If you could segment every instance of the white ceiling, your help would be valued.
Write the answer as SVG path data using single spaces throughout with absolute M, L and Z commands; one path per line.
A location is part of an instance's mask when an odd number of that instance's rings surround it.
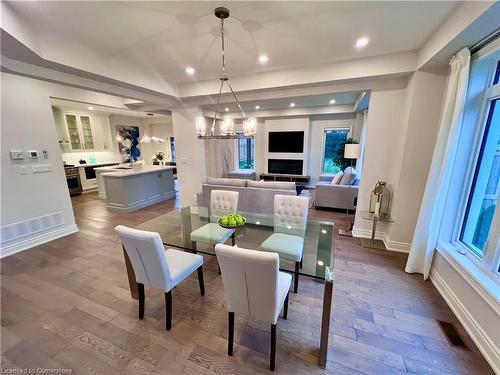
M 220 64 L 220 41 L 218 20 L 213 16 L 213 7 L 224 5 L 230 9 L 232 15 L 226 22 L 227 45 L 226 50 L 229 75 L 238 76 L 293 67 L 308 66 L 330 62 L 418 49 L 448 17 L 459 3 L 450 1 L 324 2 L 188 2 L 170 2 L 17 1 L 9 3 L 37 38 L 44 58 L 97 73 L 97 65 L 104 65 L 113 70 L 134 71 L 160 81 L 177 84 L 217 78 Z M 362 36 L 368 36 L 371 41 L 362 51 L 354 48 L 355 40 Z M 260 53 L 268 54 L 270 60 L 266 66 L 259 65 L 257 60 Z M 187 77 L 184 69 L 189 65 L 196 69 L 195 77 Z
M 244 111 L 256 111 L 255 106 L 258 105 L 260 111 L 280 109 L 289 109 L 291 101 L 295 104 L 294 108 L 305 108 L 325 106 L 344 105 L 353 105 L 360 94 L 359 92 L 349 92 L 347 93 L 323 94 L 319 95 L 297 96 L 261 100 L 243 101 L 240 103 Z M 214 105 L 206 105 L 204 108 L 212 111 L 225 112 L 225 108 L 229 108 L 229 112 L 238 112 L 239 110 L 236 103 L 234 102 L 228 104 Z M 335 104 L 330 104 L 330 100 L 335 100 Z

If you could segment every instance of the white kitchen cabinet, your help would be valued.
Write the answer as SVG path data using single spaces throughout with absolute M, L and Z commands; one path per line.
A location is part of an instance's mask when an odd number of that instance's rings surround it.
M 108 117 L 74 112 L 64 112 L 63 115 L 66 130 L 67 138 L 71 151 L 105 151 L 112 150 L 113 146 L 110 125 Z

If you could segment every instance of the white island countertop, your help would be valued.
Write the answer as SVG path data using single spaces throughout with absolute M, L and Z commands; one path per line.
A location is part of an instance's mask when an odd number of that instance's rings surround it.
M 131 168 L 126 166 L 120 165 L 122 166 L 115 166 L 95 168 L 100 172 L 101 172 L 103 177 L 116 177 L 120 178 L 125 177 L 130 177 L 148 173 L 152 173 L 170 170 L 174 170 L 175 166 L 164 166 L 148 165 L 144 165 L 136 167 Z

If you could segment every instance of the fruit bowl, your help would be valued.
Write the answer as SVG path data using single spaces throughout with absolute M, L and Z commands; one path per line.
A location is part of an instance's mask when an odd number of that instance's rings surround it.
M 241 227 L 246 224 L 246 219 L 242 216 L 238 214 L 231 214 L 229 215 L 225 215 L 220 217 L 218 221 L 218 225 L 226 229 L 234 229 L 240 227 Z

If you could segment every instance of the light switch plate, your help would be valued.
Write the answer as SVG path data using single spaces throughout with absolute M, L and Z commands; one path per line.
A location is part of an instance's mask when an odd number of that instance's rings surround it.
M 32 159 L 37 159 L 39 158 L 38 151 L 36 150 L 28 150 L 27 153 L 29 158 Z
M 51 166 L 50 164 L 41 164 L 39 165 L 34 165 L 30 168 L 32 168 L 33 173 L 48 173 L 52 171 Z
M 20 175 L 26 175 L 30 174 L 30 170 L 29 166 L 19 166 L 19 171 Z
M 24 160 L 25 158 L 25 154 L 23 150 L 11 150 L 10 153 L 11 160 Z

